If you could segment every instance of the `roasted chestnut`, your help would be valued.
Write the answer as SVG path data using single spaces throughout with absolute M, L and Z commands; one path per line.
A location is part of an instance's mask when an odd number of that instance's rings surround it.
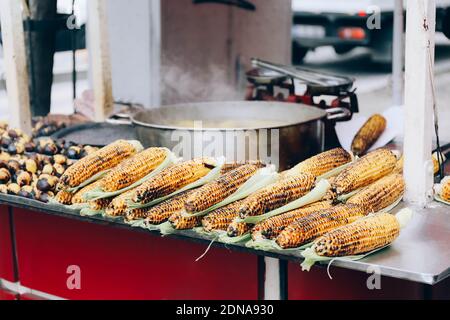
M 0 171 L 0 184 L 4 184 L 8 183 L 11 179 L 11 174 L 8 169 L 4 168 L 1 168 Z

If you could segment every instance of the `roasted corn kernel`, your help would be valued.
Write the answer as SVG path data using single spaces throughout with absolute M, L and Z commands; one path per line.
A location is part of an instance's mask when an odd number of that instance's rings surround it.
M 110 172 L 103 178 L 104 182 L 102 188 L 104 192 L 113 192 L 127 187 L 139 180 L 143 178 L 154 170 L 159 165 L 163 162 L 167 155 L 167 150 L 163 148 L 150 148 L 136 154 L 130 158 L 126 159 Z
M 331 231 L 327 233 L 315 241 L 315 250 L 317 254 L 321 256 L 334 257 L 363 254 L 385 246 L 393 242 L 399 236 L 400 230 L 400 225 L 395 216 L 387 213 L 380 213 L 363 218 L 350 224 Z
M 405 184 L 402 175 L 395 173 L 388 175 L 361 190 L 355 195 L 348 199 L 346 203 L 360 205 L 364 207 L 369 212 L 377 212 L 391 205 L 403 195 L 405 187 Z
M 283 248 L 295 248 L 308 243 L 330 231 L 341 226 L 348 224 L 365 215 L 366 211 L 361 206 L 349 204 L 341 204 L 331 208 L 315 212 L 302 218 L 296 220 L 285 228 L 276 238 L 276 243 Z
M 240 200 L 232 203 L 224 207 L 217 209 L 213 211 L 207 215 L 202 219 L 202 225 L 205 231 L 210 232 L 215 230 L 219 230 L 226 231 L 228 227 L 233 221 L 233 220 L 239 216 L 239 208 L 244 200 Z
M 252 237 L 254 240 L 260 235 L 268 239 L 273 239 L 279 235 L 286 227 L 296 220 L 318 211 L 331 208 L 332 206 L 331 201 L 320 201 L 307 206 L 287 212 L 277 216 L 272 217 L 257 224 L 253 227 L 252 232 Z
M 145 219 L 151 224 L 160 224 L 166 221 L 173 214 L 180 211 L 184 208 L 184 203 L 187 197 L 194 191 L 190 190 L 177 195 L 172 198 L 170 198 L 153 207 L 145 208 L 132 209 L 128 211 L 126 216 L 127 220 Z
M 343 170 L 334 180 L 331 187 L 336 191 L 338 195 L 342 195 L 366 186 L 392 172 L 396 165 L 397 160 L 394 154 L 390 151 L 386 149 L 379 149 L 369 153 L 358 160 Z
M 280 207 L 303 196 L 311 190 L 315 183 L 315 177 L 308 173 L 300 173 L 294 176 L 290 176 L 270 185 L 251 195 L 244 200 L 239 210 L 241 218 L 260 215 Z
M 71 205 L 72 203 L 72 199 L 74 195 L 73 193 L 68 192 L 64 190 L 62 190 L 57 193 L 54 199 L 56 201 L 61 204 L 66 205 Z
M 324 152 L 312 157 L 305 160 L 294 167 L 288 171 L 286 171 L 281 175 L 294 175 L 300 173 L 308 173 L 312 175 L 316 178 L 336 168 L 346 164 L 352 161 L 352 156 L 345 150 L 341 148 L 336 148 L 331 150 Z
M 187 161 L 176 164 L 164 170 L 145 182 L 137 188 L 133 197 L 133 202 L 144 204 L 161 197 L 166 196 L 194 182 L 207 175 L 214 167 L 209 159 L 195 159 L 193 160 Z
M 106 212 L 107 215 L 115 217 L 119 216 L 123 216 L 126 214 L 128 207 L 128 201 L 133 197 L 135 190 L 136 189 L 132 189 L 119 195 L 113 199 L 112 200 L 105 212 Z
M 218 203 L 234 193 L 241 186 L 258 170 L 258 166 L 254 165 L 243 165 L 221 176 L 217 179 L 201 187 L 194 192 L 186 199 L 185 206 L 186 211 L 189 213 L 201 212 Z
M 201 221 L 202 217 L 198 216 L 182 216 L 180 212 L 179 212 L 172 214 L 168 219 L 174 229 L 179 230 L 192 229 L 201 225 Z
M 63 189 L 76 187 L 97 174 L 108 169 L 110 169 L 116 166 L 124 160 L 140 151 L 141 146 L 136 142 L 130 142 L 123 140 L 119 140 L 93 153 L 80 160 L 70 167 L 66 171 L 60 178 L 60 187 Z

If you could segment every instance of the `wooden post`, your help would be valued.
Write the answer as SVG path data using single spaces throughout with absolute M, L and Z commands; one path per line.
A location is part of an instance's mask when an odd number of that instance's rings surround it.
M 4 54 L 4 59 L 6 71 L 6 81 L 9 109 L 11 113 L 10 124 L 13 127 L 19 128 L 31 134 L 31 118 L 28 79 L 27 61 L 23 25 L 21 2 L 16 0 L 0 0 L 0 17 Z
M 405 96 L 405 125 L 404 148 L 404 174 L 406 185 L 405 200 L 411 204 L 424 207 L 432 199 L 433 175 L 433 167 L 431 159 L 432 145 L 434 95 L 432 86 L 434 74 L 434 41 L 436 8 L 434 0 L 409 0 L 407 7 L 406 45 Z
M 88 3 L 88 24 L 87 28 L 88 36 L 88 49 L 90 53 L 93 89 L 94 93 L 94 120 L 98 122 L 105 121 L 113 111 L 112 80 L 111 71 L 109 42 L 107 29 L 106 4 L 106 0 L 90 0 Z

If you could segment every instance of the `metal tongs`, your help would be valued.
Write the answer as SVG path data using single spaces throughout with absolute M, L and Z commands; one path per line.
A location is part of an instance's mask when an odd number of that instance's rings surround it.
M 344 86 L 348 85 L 350 90 L 353 85 L 354 79 L 348 77 L 338 76 L 316 71 L 308 70 L 310 69 L 296 67 L 292 66 L 286 66 L 273 63 L 261 60 L 257 58 L 252 58 L 251 62 L 253 66 L 266 69 L 271 70 L 298 80 L 307 84 L 319 86 L 324 87 L 331 87 Z

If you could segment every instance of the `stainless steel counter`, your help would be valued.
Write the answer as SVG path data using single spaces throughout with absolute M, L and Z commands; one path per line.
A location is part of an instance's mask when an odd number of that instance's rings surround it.
M 359 261 L 351 261 L 335 260 L 330 268 L 339 267 L 366 272 L 370 267 L 378 269 L 382 275 L 431 285 L 435 284 L 450 276 L 450 207 L 434 201 L 428 209 L 414 209 L 414 215 L 410 222 L 402 231 L 398 239 L 389 247 L 382 250 Z M 0 195 L 0 203 L 8 204 L 14 207 L 20 207 L 49 214 L 82 220 L 92 223 L 97 223 L 126 228 L 138 232 L 145 232 L 159 235 L 158 231 L 150 231 L 139 228 L 133 228 L 121 221 L 99 217 L 82 217 L 75 211 L 59 206 L 44 204 L 31 200 L 10 196 Z M 256 250 L 245 247 L 245 244 L 224 244 L 215 242 L 214 246 L 224 247 L 231 249 L 279 259 L 301 262 L 303 259 L 299 251 L 284 251 L 280 250 L 264 251 Z M 205 248 L 210 242 L 212 238 L 189 230 L 178 232 L 169 236 L 182 239 L 200 242 L 205 244 Z M 393 212 L 403 209 L 405 204 L 400 204 Z

